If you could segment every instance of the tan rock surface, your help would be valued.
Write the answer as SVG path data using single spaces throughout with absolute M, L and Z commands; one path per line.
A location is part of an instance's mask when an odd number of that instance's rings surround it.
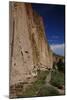
M 10 85 L 12 85 L 19 82 L 25 82 L 30 80 L 31 81 L 33 80 L 34 76 L 37 76 L 37 69 L 39 68 L 41 70 L 46 70 L 46 68 L 52 68 L 53 64 L 53 55 L 51 50 L 48 44 L 45 31 L 43 23 L 42 17 L 38 15 L 35 11 L 33 11 L 31 4 L 23 3 L 10 2 Z

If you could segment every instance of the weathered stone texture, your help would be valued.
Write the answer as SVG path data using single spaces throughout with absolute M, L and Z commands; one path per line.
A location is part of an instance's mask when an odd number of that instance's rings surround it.
M 46 68 L 52 68 L 53 62 L 53 56 L 52 51 L 51 51 L 47 41 L 46 34 L 45 32 L 42 18 L 37 13 L 33 11 L 31 4 L 23 3 L 10 2 L 10 60 L 11 58 L 10 63 L 10 85 L 11 85 L 21 82 L 30 82 L 34 80 L 34 78 L 37 74 L 37 69 L 44 70 L 46 70 Z

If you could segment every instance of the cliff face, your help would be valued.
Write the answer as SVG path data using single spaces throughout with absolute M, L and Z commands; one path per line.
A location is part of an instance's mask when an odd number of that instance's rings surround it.
M 41 17 L 42 16 L 40 16 L 34 11 L 33 10 L 31 4 L 23 3 L 19 3 L 11 2 L 10 5 L 10 85 L 12 85 L 16 83 L 23 82 L 29 82 L 33 81 L 35 76 L 37 76 L 37 71 L 38 69 L 42 70 L 46 70 L 48 68 L 52 68 L 53 64 L 53 55 L 51 50 L 48 44 L 45 31 L 44 28 L 43 21 Z

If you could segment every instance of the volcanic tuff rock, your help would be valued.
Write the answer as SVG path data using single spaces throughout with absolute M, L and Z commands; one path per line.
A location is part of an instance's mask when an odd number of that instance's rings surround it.
M 35 11 L 33 11 L 31 4 L 26 3 L 10 2 L 10 85 L 11 85 L 21 82 L 25 83 L 28 82 L 32 82 L 37 75 L 37 70 L 45 70 L 51 68 L 52 68 L 53 64 L 53 54 L 48 44 L 45 31 L 43 23 L 43 21 L 42 17 L 38 15 Z

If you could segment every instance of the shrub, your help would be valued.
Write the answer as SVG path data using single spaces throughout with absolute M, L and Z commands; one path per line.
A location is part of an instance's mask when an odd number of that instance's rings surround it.
M 62 62 L 62 60 L 61 58 L 57 64 L 58 70 L 63 72 L 64 74 L 65 72 L 65 63 Z
M 64 84 L 64 73 L 60 72 L 57 70 L 56 70 L 52 72 L 51 75 L 51 79 L 50 83 L 54 86 L 58 87 L 59 88 L 63 86 Z
M 49 71 L 48 70 L 46 71 L 38 71 L 38 77 L 37 75 L 38 80 L 45 80 L 47 75 L 48 75 Z
M 59 95 L 58 89 L 57 91 L 53 86 L 51 86 L 45 85 L 45 86 L 41 88 L 37 95 L 38 96 L 54 96 Z

